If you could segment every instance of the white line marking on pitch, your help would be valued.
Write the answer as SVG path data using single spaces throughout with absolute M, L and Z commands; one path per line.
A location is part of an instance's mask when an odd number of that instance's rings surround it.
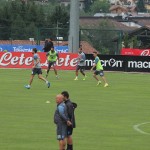
M 141 123 L 133 126 L 134 129 L 138 132 L 142 134 L 150 135 L 150 133 L 146 132 L 145 132 L 139 128 L 141 126 L 146 124 L 150 124 L 150 122 L 143 122 L 145 123 Z

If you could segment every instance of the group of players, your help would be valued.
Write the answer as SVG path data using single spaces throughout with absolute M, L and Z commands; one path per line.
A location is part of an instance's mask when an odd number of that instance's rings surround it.
M 96 67 L 96 71 L 95 69 L 93 76 L 97 81 L 97 85 L 100 85 L 101 83 L 101 82 L 97 76 L 98 75 L 100 75 L 102 78 L 104 82 L 104 87 L 108 87 L 108 84 L 104 75 L 103 66 L 102 66 L 100 58 L 99 59 L 98 54 L 97 52 L 93 52 L 93 55 L 95 59 L 95 63 L 91 69 L 92 72 L 95 67 Z M 85 80 L 87 76 L 86 75 L 84 71 L 85 71 L 85 65 L 86 65 L 85 63 L 86 57 L 83 51 L 82 52 L 82 47 L 80 47 L 78 52 L 78 56 L 77 61 L 78 59 L 77 63 L 76 72 L 76 76 L 74 80 L 78 80 L 78 73 L 79 69 L 80 71 L 83 76 L 83 80 Z
M 31 87 L 31 85 L 33 81 L 34 76 L 37 74 L 39 79 L 43 80 L 47 84 L 48 88 L 50 87 L 50 83 L 47 79 L 49 72 L 52 66 L 53 66 L 54 71 L 56 76 L 56 78 L 58 78 L 57 71 L 55 67 L 57 59 L 59 62 L 59 56 L 58 54 L 54 49 L 53 43 L 51 39 L 48 42 L 46 39 L 45 44 L 46 46 L 43 48 L 46 53 L 47 58 L 48 62 L 48 66 L 46 76 L 46 77 L 45 79 L 42 75 L 42 71 L 41 67 L 40 58 L 38 54 L 37 53 L 37 49 L 35 48 L 32 49 L 33 59 L 33 64 L 31 76 L 29 82 L 29 84 L 24 86 L 26 87 L 24 88 L 30 89 Z
M 47 79 L 49 72 L 52 66 L 53 66 L 54 71 L 57 79 L 58 77 L 59 79 L 57 71 L 55 66 L 56 66 L 57 59 L 59 64 L 59 56 L 57 52 L 57 51 L 54 50 L 54 46 L 51 46 L 51 49 L 46 54 L 48 62 L 48 66 L 46 76 L 46 78 L 45 79 L 42 75 L 42 71 L 40 62 L 40 58 L 38 54 L 37 53 L 37 49 L 35 48 L 33 48 L 32 52 L 33 56 L 34 66 L 33 64 L 31 76 L 29 82 L 29 84 L 24 87 L 30 90 L 32 82 L 35 75 L 38 74 L 38 78 L 42 80 L 47 83 L 48 88 L 50 87 L 50 83 Z M 104 87 L 108 87 L 108 84 L 104 75 L 103 68 L 102 64 L 97 52 L 93 52 L 93 55 L 95 59 L 95 63 L 91 69 L 91 72 L 96 66 L 96 70 L 94 72 L 93 76 L 97 81 L 97 85 L 100 85 L 101 83 L 100 79 L 96 76 L 99 75 L 101 76 L 103 81 L 104 81 Z M 86 76 L 87 77 L 84 71 L 85 71 L 85 63 L 86 57 L 83 51 L 82 52 L 82 47 L 80 47 L 78 52 L 77 63 L 76 72 L 76 76 L 74 80 L 78 80 L 78 73 L 79 69 L 80 71 L 83 76 L 83 80 L 86 80 Z

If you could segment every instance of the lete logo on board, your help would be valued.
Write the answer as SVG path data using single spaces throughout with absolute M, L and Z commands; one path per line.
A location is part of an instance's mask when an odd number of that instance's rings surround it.
M 0 68 L 32 68 L 33 56 L 34 55 L 30 52 L 23 53 L 19 52 L 0 52 Z M 77 63 L 77 59 L 78 54 L 64 53 L 60 53 L 59 56 L 59 63 L 57 60 L 56 66 L 57 64 L 57 69 L 66 70 L 75 70 Z M 41 61 L 42 68 L 46 69 L 48 65 L 47 60 L 46 54 L 44 52 L 40 52 L 37 54 L 39 54 Z

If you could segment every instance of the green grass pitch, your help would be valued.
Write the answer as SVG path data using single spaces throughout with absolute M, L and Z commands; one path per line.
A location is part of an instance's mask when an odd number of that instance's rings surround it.
M 78 82 L 73 80 L 75 76 L 74 71 L 59 71 L 60 79 L 56 79 L 52 70 L 48 78 L 51 83 L 51 87 L 48 89 L 44 82 L 40 81 L 36 76 L 33 82 L 32 88 L 29 90 L 24 88 L 24 85 L 28 83 L 31 71 L 29 70 L 16 70 L 0 69 L 0 150 L 58 150 L 58 144 L 56 139 L 55 128 L 53 121 L 53 115 L 56 107 L 55 98 L 56 95 L 64 90 L 68 90 L 70 94 L 70 97 L 73 101 L 78 103 L 78 107 L 75 112 L 76 114 L 76 119 L 77 127 L 74 131 L 73 137 L 74 141 L 74 150 L 150 150 L 150 74 L 136 74 L 109 72 L 105 73 L 107 79 L 110 86 L 104 89 L 103 84 L 96 87 L 96 81 L 92 76 L 92 72 L 87 72 L 87 80 L 83 81 L 80 74 Z M 139 125 L 138 127 L 139 131 L 133 129 L 134 125 Z M 47 105 L 46 101 L 51 101 Z M 45 70 L 43 74 L 45 77 Z M 138 124 L 146 123 L 142 125 Z

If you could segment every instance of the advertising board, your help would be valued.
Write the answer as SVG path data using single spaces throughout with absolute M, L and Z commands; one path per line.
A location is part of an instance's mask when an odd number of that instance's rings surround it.
M 105 71 L 113 71 L 140 72 L 150 72 L 150 61 L 149 56 L 133 56 L 113 55 L 99 55 L 100 59 Z M 22 68 L 26 69 L 28 68 L 32 68 L 32 66 L 33 54 L 30 52 L 0 52 L 0 68 Z M 74 70 L 76 69 L 77 61 L 78 54 L 70 53 L 59 53 L 59 63 L 57 60 L 56 65 L 57 69 L 62 70 Z M 85 69 L 88 70 L 90 70 L 94 63 L 94 58 L 92 54 L 87 54 L 86 57 L 86 65 Z M 46 69 L 48 65 L 47 60 L 46 53 L 42 52 L 38 52 L 39 56 L 40 56 L 42 68 Z

